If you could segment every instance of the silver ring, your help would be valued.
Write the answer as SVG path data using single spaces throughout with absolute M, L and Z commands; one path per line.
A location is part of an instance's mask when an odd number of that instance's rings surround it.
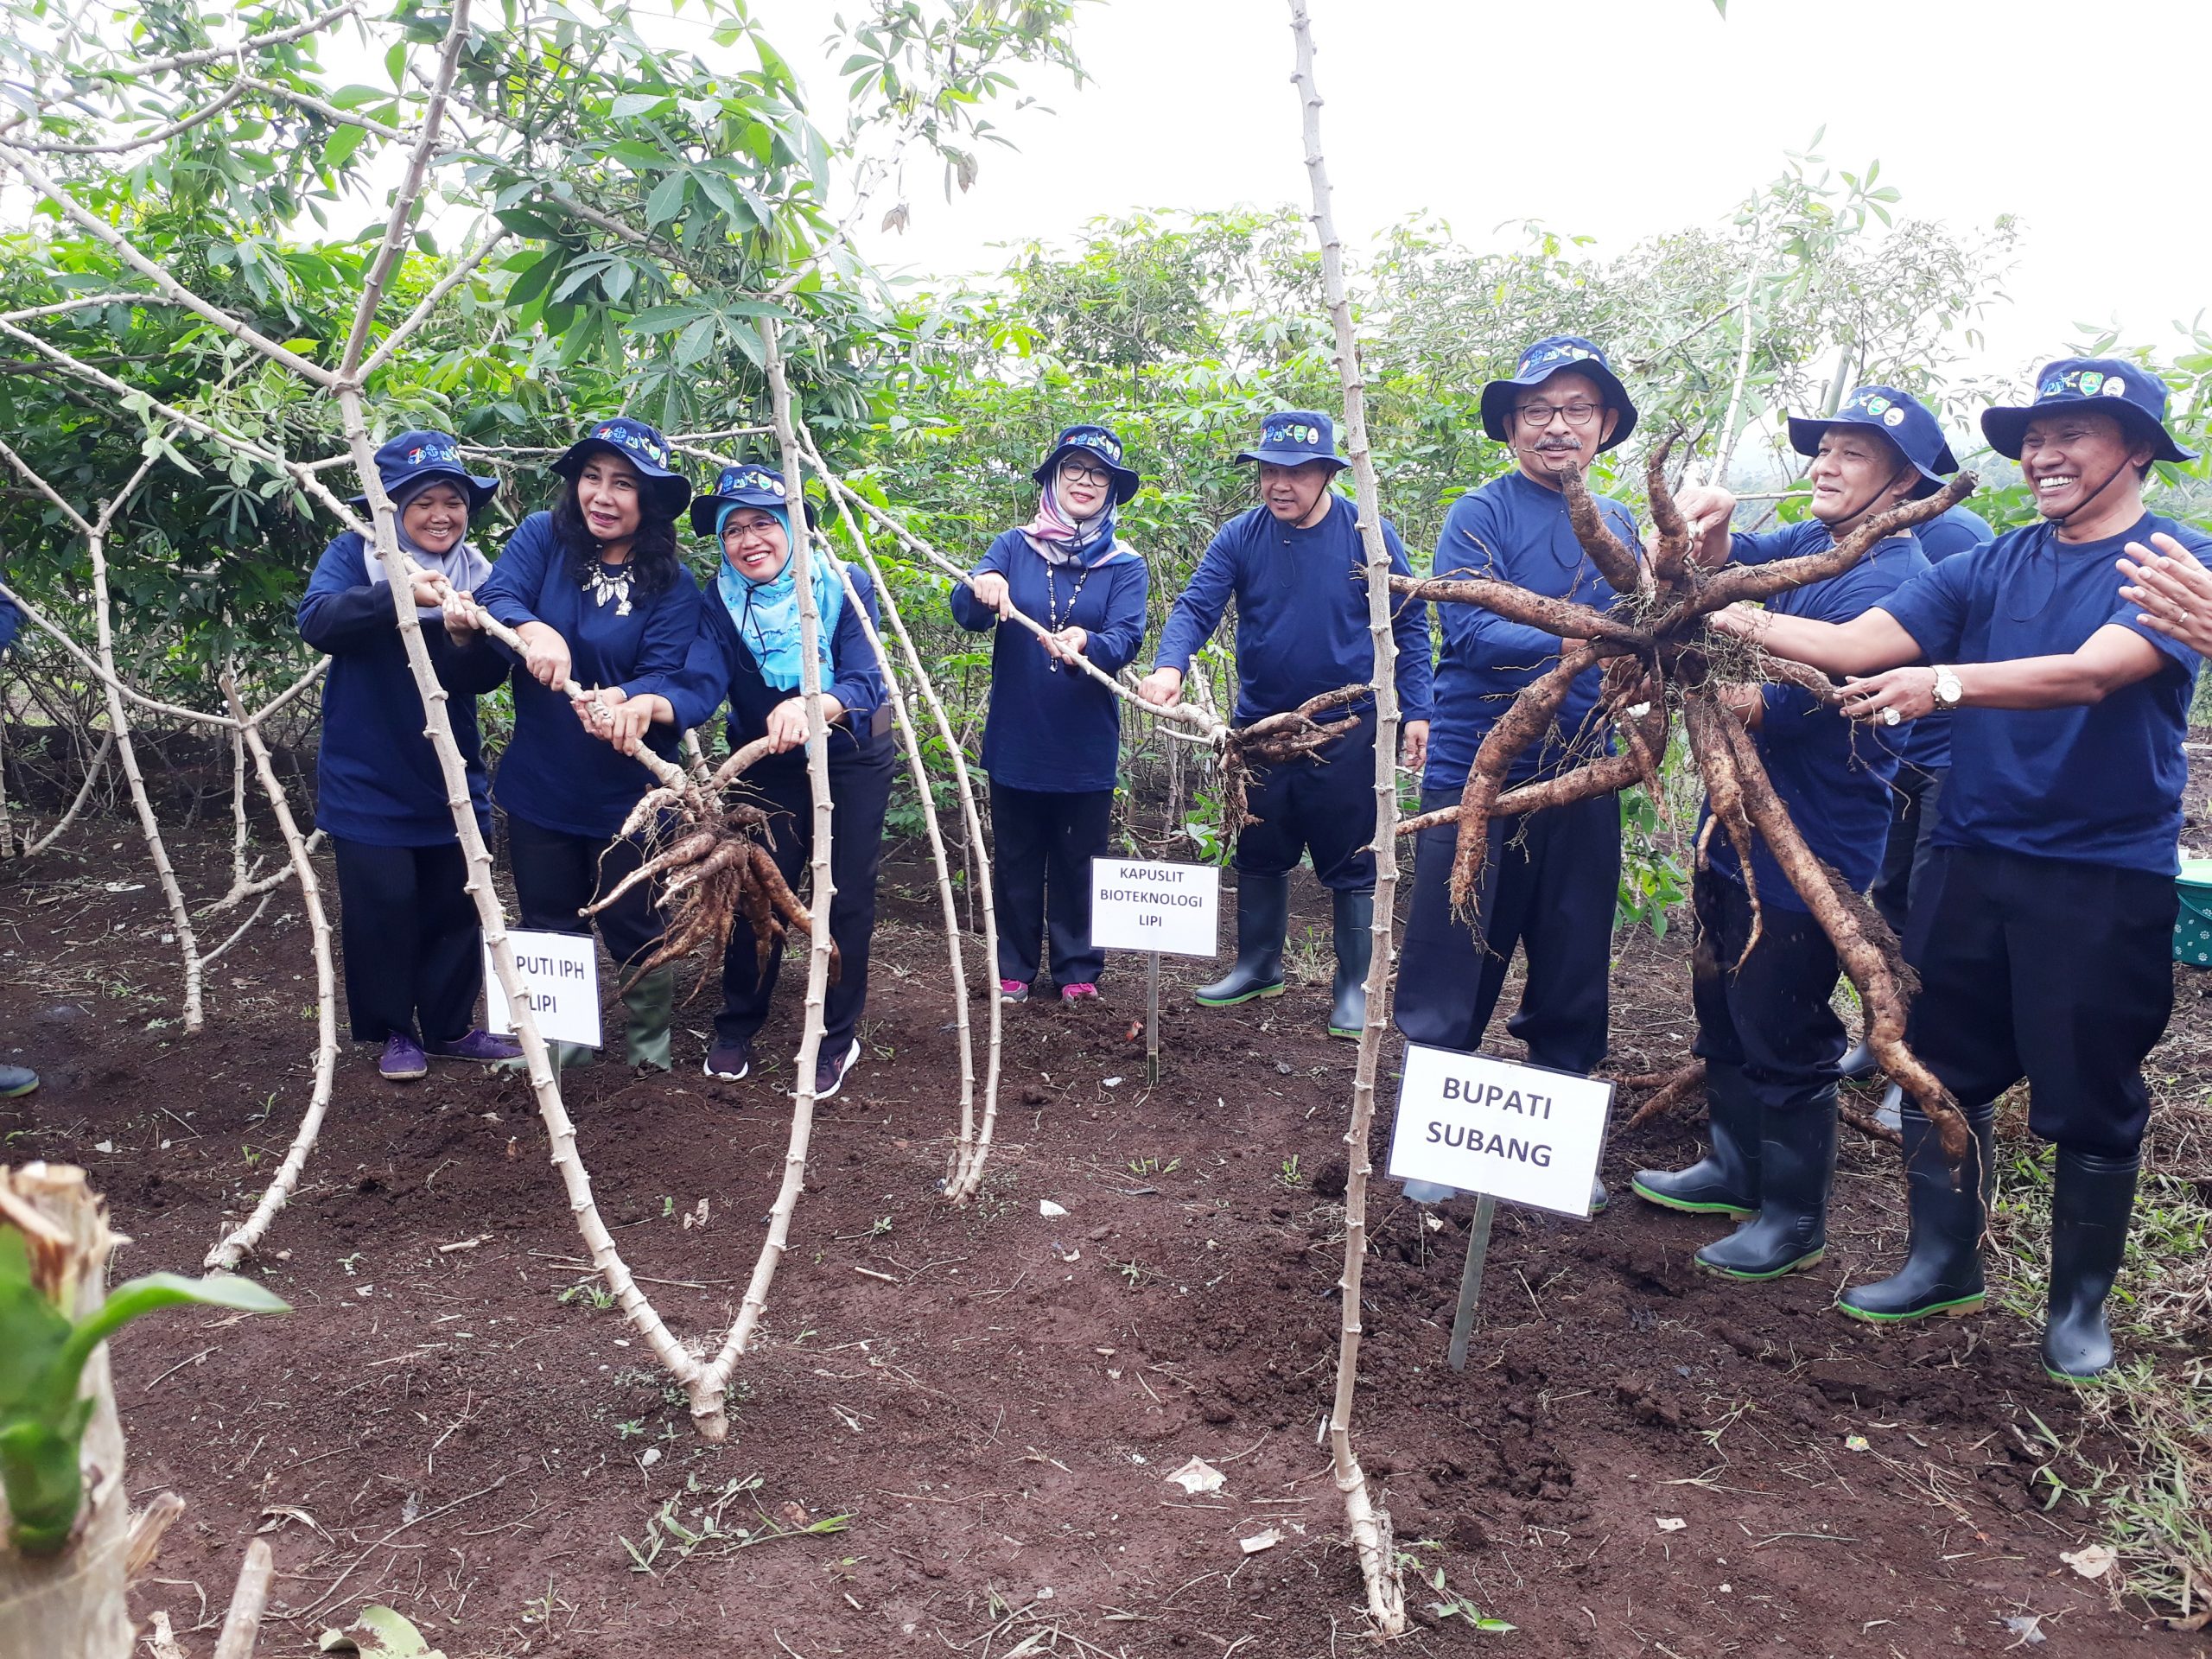
M 1881 711 L 1881 719 L 1884 725 L 1893 727 L 1900 723 L 1901 716 L 1898 709 L 1894 707 L 1885 707 Z
M 597 723 L 605 723 L 611 718 L 609 710 L 603 705 L 594 705 L 593 714 L 594 721 Z M 1894 711 L 1889 711 L 1892 717 L 1892 723 L 1894 723 Z

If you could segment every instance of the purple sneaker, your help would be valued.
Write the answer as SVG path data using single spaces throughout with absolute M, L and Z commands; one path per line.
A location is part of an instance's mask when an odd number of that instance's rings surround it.
M 396 1032 L 389 1035 L 379 1065 L 380 1074 L 385 1079 L 393 1081 L 410 1081 L 422 1078 L 428 1072 L 425 1053 L 410 1036 Z
M 709 1052 L 703 1068 L 706 1077 L 725 1081 L 741 1081 L 748 1075 L 750 1067 L 750 1048 L 748 1044 L 726 1041 L 717 1039 Z
M 1061 986 L 1059 992 L 1060 999 L 1064 1005 L 1077 1004 L 1100 999 L 1100 994 L 1095 983 L 1077 982 Z
M 1030 996 L 1030 987 L 1023 982 L 1001 977 L 997 983 L 1001 1001 L 1011 1004 L 1025 1002 Z
M 480 1064 L 493 1064 L 518 1059 L 523 1052 L 518 1043 L 510 1038 L 495 1035 L 481 1029 L 472 1029 L 459 1039 L 450 1041 L 429 1041 L 423 1047 L 429 1058 L 469 1061 Z
M 817 1103 L 830 1098 L 839 1093 L 842 1080 L 853 1061 L 858 1058 L 861 1048 L 860 1041 L 855 1038 L 842 1056 L 837 1058 L 825 1057 L 817 1063 L 814 1098 Z

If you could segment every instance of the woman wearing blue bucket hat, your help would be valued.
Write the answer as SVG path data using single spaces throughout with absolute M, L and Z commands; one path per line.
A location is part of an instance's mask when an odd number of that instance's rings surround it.
M 1697 1054 L 1706 1062 L 1712 1153 L 1683 1171 L 1638 1171 L 1632 1189 L 1646 1201 L 1669 1208 L 1738 1218 L 1736 1230 L 1697 1252 L 1700 1266 L 1738 1281 L 1769 1280 L 1815 1265 L 1824 1253 L 1847 1034 L 1829 1001 L 1840 972 L 1836 949 L 1759 838 L 1746 873 L 1727 836 L 1715 836 L 1694 890 L 1701 944 L 1723 969 L 1696 978 Z M 1888 509 L 1936 493 L 1957 465 L 1934 416 L 1916 397 L 1891 385 L 1857 388 L 1829 417 L 1789 419 L 1791 444 L 1809 459 L 1810 517 L 1774 532 L 1731 534 L 1734 498 L 1716 486 L 1687 490 L 1677 504 L 1688 521 L 1703 527 L 1697 556 L 1705 563 L 1758 564 L 1818 555 Z M 1875 741 L 1796 685 L 1770 683 L 1730 690 L 1726 700 L 1746 726 L 1766 775 L 1813 852 L 1855 893 L 1872 882 L 1885 849 L 1897 746 Z M 1777 594 L 1768 605 L 1777 616 L 1849 624 L 1931 567 L 1911 531 L 1904 530 L 1878 543 L 1847 572 Z
M 550 467 L 563 484 L 554 507 L 525 518 L 475 597 L 486 612 L 520 633 L 528 650 L 514 671 L 514 733 L 499 767 L 493 794 L 507 815 L 509 855 L 524 928 L 588 934 L 579 912 L 638 868 L 645 852 L 637 838 L 616 839 L 624 822 L 652 779 L 645 769 L 617 749 L 643 742 L 673 760 L 680 734 L 629 702 L 663 693 L 685 662 L 702 612 L 697 586 L 680 560 L 675 521 L 692 493 L 658 431 L 642 422 L 622 416 L 596 423 Z M 669 1069 L 675 969 L 671 963 L 625 983 L 625 1053 L 632 1065 Z M 619 968 L 627 970 L 652 953 L 664 932 L 657 894 L 647 883 L 597 914 L 599 931 Z M 584 1064 L 594 1052 L 580 1046 L 553 1045 L 556 1065 Z M 601 693 L 575 706 L 560 688 L 569 677 Z
M 1039 969 L 1040 945 L 1048 944 L 1051 973 L 1064 1003 L 1093 999 L 1105 954 L 1090 944 L 1090 860 L 1110 852 L 1112 803 L 1121 744 L 1118 699 L 1064 661 L 1080 656 L 1111 677 L 1135 657 L 1146 622 L 1148 575 L 1143 560 L 1116 541 L 1116 512 L 1140 487 L 1139 474 L 1123 464 L 1121 442 L 1109 428 L 1089 424 L 1068 427 L 1033 474 L 1042 491 L 1037 512 L 1027 525 L 1001 533 L 966 584 L 951 588 L 953 618 L 971 632 L 994 629 L 992 684 L 982 755 L 991 788 L 999 991 L 1007 1001 L 1025 1001 Z M 1039 620 L 1049 632 L 1043 640 L 1007 620 L 1016 611 Z
M 384 444 L 375 455 L 380 482 L 394 505 L 399 546 L 420 569 L 408 594 L 395 595 L 376 550 L 352 530 L 328 543 L 312 575 L 296 616 L 302 638 L 332 658 L 322 696 L 315 817 L 335 853 L 349 1027 L 354 1040 L 382 1045 L 381 1075 L 397 1082 L 423 1076 L 427 1057 L 486 1062 L 515 1058 L 518 1046 L 471 1026 L 482 984 L 480 932 L 442 772 L 423 729 L 423 714 L 397 623 L 396 603 L 416 604 L 419 620 L 435 625 L 449 592 L 474 590 L 491 568 L 467 539 L 471 520 L 494 496 L 498 480 L 467 474 L 453 436 L 436 431 L 409 431 Z M 467 769 L 473 808 L 487 837 L 490 817 L 476 717 L 476 696 L 498 687 L 506 664 L 484 644 L 458 644 L 431 625 L 421 632 L 447 699 L 448 721 Z
M 795 886 L 812 850 L 814 814 L 807 764 L 804 645 L 789 505 L 783 475 L 760 465 L 728 467 L 691 510 L 694 531 L 717 538 L 722 560 L 683 674 L 653 713 L 682 728 L 705 724 L 727 701 L 728 741 L 733 750 L 765 737 L 774 748 L 745 773 L 744 783 L 770 806 L 771 853 L 785 880 Z M 894 770 L 890 710 L 864 622 L 875 622 L 874 588 L 865 570 L 849 571 L 858 607 L 847 595 L 837 561 L 819 542 L 810 549 L 810 588 L 819 623 L 818 660 L 828 734 L 829 783 L 834 813 L 829 928 L 841 960 L 838 977 L 828 990 L 814 1091 L 817 1101 L 836 1095 L 861 1048 L 856 1032 L 865 1007 L 883 825 Z M 721 971 L 722 999 L 704 1070 L 709 1077 L 736 1082 L 750 1074 L 754 1043 L 770 1010 L 782 963 L 781 951 L 762 952 L 751 925 L 740 914 L 731 931 Z
M 1951 1168 L 1929 1121 L 1907 1101 L 1902 1127 L 1911 1226 L 1905 1262 L 1892 1277 L 1844 1290 L 1838 1306 L 1852 1317 L 1887 1323 L 1979 1310 L 1986 1294 L 1980 1248 L 1993 1181 L 1994 1101 L 2024 1077 L 2031 1084 L 2029 1129 L 2056 1143 L 2044 1365 L 2059 1381 L 2094 1379 L 2114 1360 L 2105 1306 L 2122 1262 L 2150 1103 L 2140 1068 L 2170 1015 L 2186 721 L 2199 654 L 2153 626 L 2120 590 L 2115 562 L 2212 553 L 2212 537 L 2144 509 L 2142 486 L 2154 461 L 2190 458 L 2165 429 L 2165 385 L 2140 365 L 2118 359 L 2062 359 L 2044 368 L 2030 404 L 1986 410 L 1982 429 L 1994 450 L 2017 461 L 2042 519 L 1923 573 L 1862 617 L 1840 626 L 1773 612 L 1730 611 L 1714 620 L 1781 656 L 1850 676 L 1845 713 L 1889 728 L 1940 709 L 1956 712 L 1928 897 L 1911 905 L 1904 952 L 1920 978 L 1908 1039 L 1960 1106 L 1974 1134 L 1962 1166 Z

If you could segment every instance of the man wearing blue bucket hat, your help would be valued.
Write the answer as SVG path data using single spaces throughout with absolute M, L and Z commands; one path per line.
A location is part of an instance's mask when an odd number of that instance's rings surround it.
M 1840 971 L 1834 946 L 1759 838 L 1747 874 L 1726 836 L 1715 836 L 1695 887 L 1701 966 L 1693 990 L 1699 1029 L 1694 1052 L 1707 1062 L 1711 1154 L 1684 1171 L 1639 1171 L 1633 1189 L 1647 1201 L 1673 1209 L 1739 1217 L 1736 1231 L 1697 1252 L 1699 1264 L 1728 1278 L 1764 1281 L 1811 1266 L 1822 1257 L 1836 1149 L 1838 1090 L 1846 1033 L 1829 1001 Z M 1820 554 L 1882 512 L 1936 493 L 1957 465 L 1933 415 L 1911 395 L 1890 385 L 1857 388 L 1829 417 L 1789 419 L 1790 443 L 1809 460 L 1809 517 L 1774 532 L 1731 535 L 1733 496 L 1713 486 L 1687 490 L 1677 503 L 1686 519 L 1703 528 L 1696 554 L 1703 563 L 1755 564 Z M 1811 849 L 1855 892 L 1874 880 L 1885 849 L 1897 756 L 1796 685 L 1732 687 L 1726 699 L 1748 728 L 1766 774 Z M 1775 613 L 1834 625 L 1851 622 L 1930 567 L 1912 533 L 1903 531 L 1879 542 L 1844 574 L 1782 593 L 1769 602 Z
M 1231 597 L 1237 606 L 1236 650 L 1239 686 L 1235 716 L 1239 726 L 1294 709 L 1312 696 L 1372 678 L 1374 663 L 1363 575 L 1365 556 L 1354 504 L 1330 486 L 1346 462 L 1338 454 L 1330 417 L 1313 410 L 1281 410 L 1264 418 L 1260 442 L 1236 458 L 1257 463 L 1262 504 L 1222 528 L 1172 610 L 1141 695 L 1159 704 L 1177 702 L 1192 658 L 1217 627 Z M 1332 891 L 1336 970 L 1328 1032 L 1356 1040 L 1364 1023 L 1374 880 L 1372 843 L 1374 709 L 1364 698 L 1341 715 L 1344 734 L 1316 753 L 1268 767 L 1254 780 L 1236 848 L 1238 956 L 1228 975 L 1193 993 L 1201 1006 L 1226 1007 L 1283 994 L 1281 954 L 1287 925 L 1291 872 L 1309 854 L 1318 880 Z M 1396 681 L 1407 764 L 1418 769 L 1427 751 L 1432 666 L 1425 605 L 1406 605 L 1395 619 Z M 1382 524 L 1394 574 L 1411 575 L 1394 525 Z
M 2114 562 L 2212 552 L 2212 538 L 2144 510 L 2141 487 L 2154 461 L 2191 459 L 2165 429 L 2166 387 L 2137 363 L 2077 357 L 2047 365 L 2028 404 L 1986 410 L 1982 430 L 1997 453 L 2017 461 L 2043 520 L 1930 569 L 1856 620 L 1838 626 L 1777 613 L 1732 611 L 1715 620 L 1777 653 L 1854 679 L 1844 712 L 1886 727 L 1942 709 L 1955 711 L 1951 771 L 1941 804 L 1928 893 L 1910 907 L 1904 953 L 1922 981 L 1908 1034 L 1916 1052 L 1958 1102 L 1974 1133 L 1966 1167 L 1949 1169 L 1929 1122 L 1907 1102 L 1902 1120 L 1911 1225 L 1906 1262 L 1891 1278 L 1845 1290 L 1838 1304 L 1850 1316 L 1886 1323 L 1980 1309 L 1986 1295 L 1979 1249 L 1993 1166 L 1993 1101 L 2024 1077 L 2031 1084 L 2030 1129 L 2056 1144 L 2044 1366 L 2061 1381 L 2094 1378 L 2114 1357 L 2104 1308 L 2121 1263 L 2149 1107 L 2140 1067 L 2171 1012 L 2171 944 L 2185 764 L 2182 747 L 2198 653 L 2152 625 L 2117 588 Z
M 1452 915 L 1448 891 L 1458 827 L 1449 821 L 1418 832 L 1411 912 L 1395 1003 L 1396 1025 L 1409 1041 L 1472 1052 L 1481 1044 L 1517 945 L 1526 951 L 1528 974 L 1519 1010 L 1509 1024 L 1535 1064 L 1581 1074 L 1597 1067 L 1607 1048 L 1609 965 L 1620 859 L 1618 804 L 1610 795 L 1494 823 L 1477 906 L 1479 931 Z M 1569 522 L 1560 479 L 1626 439 L 1637 424 L 1636 407 L 1599 346 L 1581 336 L 1551 336 L 1525 348 L 1511 377 L 1488 382 L 1480 395 L 1484 430 L 1513 452 L 1516 467 L 1459 498 L 1447 517 L 1433 566 L 1436 577 L 1491 577 L 1603 609 L 1614 592 L 1583 550 Z M 1425 813 L 1459 802 L 1480 744 L 1519 691 L 1557 664 L 1561 641 L 1473 605 L 1440 607 L 1444 640 L 1436 674 L 1436 716 L 1420 803 Z M 1579 678 L 1548 734 L 1515 761 L 1509 785 L 1557 774 L 1592 755 L 1600 673 L 1595 667 Z M 1624 548 L 1639 543 L 1633 518 L 1620 502 L 1598 498 L 1600 516 Z M 1433 1203 L 1445 1190 L 1414 1183 L 1408 1195 Z M 1605 1203 L 1602 1185 L 1592 1192 L 1592 1209 Z

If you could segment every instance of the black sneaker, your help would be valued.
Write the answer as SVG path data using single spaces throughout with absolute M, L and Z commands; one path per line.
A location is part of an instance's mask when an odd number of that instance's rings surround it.
M 842 1057 L 823 1058 L 817 1062 L 814 1097 L 817 1102 L 830 1098 L 838 1093 L 844 1076 L 854 1060 L 858 1058 L 861 1047 L 859 1039 L 854 1039 Z
M 749 1044 L 717 1040 L 707 1054 L 703 1069 L 707 1077 L 725 1081 L 743 1080 L 749 1073 L 750 1058 Z
M 0 1099 L 15 1098 L 30 1094 L 39 1087 L 39 1078 L 35 1071 L 29 1068 L 9 1065 L 0 1065 Z

